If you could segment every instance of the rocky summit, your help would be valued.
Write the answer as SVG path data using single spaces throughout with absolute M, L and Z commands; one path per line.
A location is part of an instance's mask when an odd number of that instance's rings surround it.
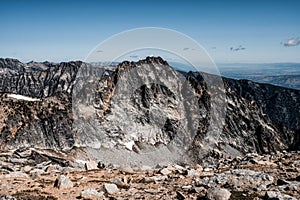
M 36 62 L 22 63 L 14 59 L 0 59 L 0 144 L 1 182 L 0 199 L 37 199 L 41 196 L 50 199 L 78 198 L 87 199 L 123 198 L 210 199 L 299 199 L 299 172 L 300 128 L 300 91 L 266 84 L 261 84 L 245 80 L 235 80 L 200 72 L 184 72 L 174 70 L 166 61 L 159 57 L 148 57 L 137 62 L 123 62 L 117 65 L 102 67 L 78 61 L 62 63 Z

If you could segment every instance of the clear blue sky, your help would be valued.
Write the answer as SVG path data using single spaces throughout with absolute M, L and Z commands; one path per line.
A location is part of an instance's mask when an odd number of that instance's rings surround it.
M 30 0 L 1 0 L 0 5 L 0 57 L 13 57 L 25 62 L 32 60 L 41 61 L 47 60 L 52 61 L 83 60 L 88 53 L 100 42 L 112 35 L 129 29 L 141 27 L 161 27 L 173 29 L 188 35 L 200 43 L 217 63 L 226 62 L 233 63 L 237 62 L 246 63 L 289 62 L 300 62 L 300 46 L 296 37 L 300 37 L 300 1 L 295 0 L 273 1 L 252 1 L 248 0 L 242 1 L 158 1 L 154 0 L 144 1 L 113 1 L 47 0 L 34 1 Z M 292 45 L 283 46 L 289 38 Z M 239 49 L 240 44 L 245 50 Z

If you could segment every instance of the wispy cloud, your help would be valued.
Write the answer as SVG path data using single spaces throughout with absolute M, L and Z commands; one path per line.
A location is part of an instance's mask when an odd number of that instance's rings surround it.
M 181 50 L 186 51 L 190 50 L 193 51 L 196 49 L 192 48 L 186 47 Z
M 239 51 L 246 50 L 246 48 L 241 45 L 237 46 L 239 47 L 230 47 L 230 50 L 233 51 Z
M 300 41 L 299 37 L 295 38 L 291 38 L 285 41 L 283 44 L 285 47 L 297 46 L 300 45 Z

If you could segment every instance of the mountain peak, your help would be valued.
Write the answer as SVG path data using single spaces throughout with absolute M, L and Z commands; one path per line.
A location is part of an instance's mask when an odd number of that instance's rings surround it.
M 22 99 L 11 98 L 12 95 L 0 94 L 1 105 L 0 116 L 3 116 L 0 127 L 0 144 L 5 145 L 9 148 L 24 147 L 55 148 L 59 149 L 77 147 L 105 148 L 121 154 L 126 158 L 128 149 L 132 149 L 137 154 L 133 154 L 143 161 L 147 160 L 143 155 L 139 154 L 144 148 L 165 150 L 170 155 L 175 155 L 165 149 L 163 145 L 180 144 L 182 138 L 190 139 L 189 130 L 197 130 L 196 134 L 191 136 L 193 143 L 187 143 L 196 160 L 205 155 L 199 149 L 206 144 L 204 139 L 208 133 L 212 111 L 210 106 L 212 98 L 220 97 L 208 91 L 201 73 L 197 72 L 178 75 L 175 70 L 169 70 L 167 74 L 161 72 L 161 64 L 170 67 L 167 62 L 160 57 L 148 57 L 142 60 L 135 62 L 124 61 L 117 66 L 116 70 L 106 74 L 104 68 L 94 73 L 91 65 L 78 61 L 64 62 L 60 63 L 34 62 L 30 64 L 24 64 L 14 59 L 0 59 L 0 93 L 22 95 Z M 268 85 L 224 78 L 227 105 L 227 113 L 223 130 L 219 133 L 222 141 L 215 140 L 216 145 L 211 148 L 218 148 L 222 153 L 217 156 L 243 155 L 250 152 L 267 153 L 291 149 L 295 150 L 299 149 L 299 134 L 300 126 L 299 121 L 300 91 L 268 86 Z M 74 91 L 78 91 L 80 95 L 89 97 L 87 102 L 92 104 L 80 104 L 84 117 L 97 116 L 93 121 L 78 121 L 78 129 L 72 130 L 73 123 L 75 119 L 72 113 Z M 83 76 L 83 82 L 78 78 L 79 68 L 84 75 L 92 73 L 92 83 Z M 37 101 L 24 101 L 28 97 L 41 100 Z M 187 92 L 185 87 L 180 86 L 182 79 L 185 86 L 192 90 Z M 79 87 L 82 83 L 86 85 L 87 90 L 83 90 Z M 159 73 L 151 73 L 154 69 Z M 188 94 L 190 98 L 182 98 Z M 14 108 L 19 108 L 17 113 Z M 94 156 L 103 155 L 99 153 Z
M 135 61 L 124 61 L 118 65 L 118 67 L 122 67 L 131 66 L 131 68 L 137 66 L 139 66 L 145 64 L 154 64 L 167 65 L 169 66 L 168 62 L 166 61 L 162 58 L 158 56 L 159 57 L 153 57 L 149 56 L 144 59 L 134 62 Z

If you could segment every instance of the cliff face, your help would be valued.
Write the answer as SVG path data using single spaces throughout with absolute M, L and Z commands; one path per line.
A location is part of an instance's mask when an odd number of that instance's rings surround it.
M 62 149 L 67 148 L 83 147 L 90 150 L 92 156 L 99 157 L 104 160 L 108 158 L 121 160 L 131 155 L 138 162 L 146 156 L 148 160 L 155 162 L 159 160 L 157 155 L 163 155 L 170 160 L 191 159 L 199 161 L 205 158 L 241 155 L 250 152 L 267 153 L 289 149 L 299 149 L 300 91 L 261 84 L 224 78 L 224 87 L 209 87 L 216 76 L 196 72 L 180 73 L 172 69 L 167 62 L 159 58 L 149 57 L 138 62 L 123 62 L 113 69 L 95 68 L 83 62 L 74 62 L 55 64 L 46 62 L 42 63 L 33 62 L 25 64 L 13 59 L 0 59 L 0 121 L 0 142 L 2 148 L 32 147 Z M 223 122 L 217 108 L 213 106 L 212 102 L 224 102 L 218 105 L 224 107 L 226 114 Z M 37 98 L 31 101 L 14 97 L 10 93 Z M 118 159 L 110 155 L 119 155 Z M 100 155 L 99 151 L 104 153 Z
M 57 94 L 54 96 L 45 98 L 41 100 L 32 101 L 28 101 L 20 99 L 15 99 L 4 93 L 5 94 L 0 94 L 0 116 L 1 120 L 0 129 L 1 134 L 0 137 L 0 147 L 4 149 L 6 148 L 31 147 L 50 148 L 58 150 L 65 148 L 71 148 L 74 143 L 74 138 L 72 132 L 72 110 L 69 96 L 64 94 Z
M 47 62 L 41 63 L 32 62 L 24 64 L 14 59 L 0 59 L 0 89 L 1 93 L 0 112 L 1 119 L 0 132 L 0 143 L 2 148 L 26 147 L 31 146 L 46 148 L 62 149 L 63 148 L 72 147 L 74 143 L 73 135 L 71 131 L 72 127 L 72 111 L 71 92 L 78 68 L 85 66 L 87 64 L 80 62 L 74 62 L 55 64 Z M 37 99 L 30 101 L 26 100 L 26 97 L 32 97 Z M 9 94 L 20 94 L 19 98 L 14 97 Z
M 299 151 L 300 145 L 299 141 L 300 121 L 300 91 L 266 84 L 260 84 L 256 83 L 246 80 L 241 80 L 225 79 L 227 84 L 237 95 L 250 101 L 255 101 L 264 113 L 269 117 L 271 121 L 278 130 L 280 132 L 282 140 L 288 145 L 290 149 L 298 149 Z

